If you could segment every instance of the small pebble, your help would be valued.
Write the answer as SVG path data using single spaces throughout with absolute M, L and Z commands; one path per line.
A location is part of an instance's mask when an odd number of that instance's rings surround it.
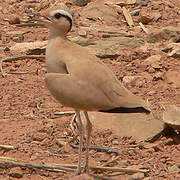
M 144 178 L 144 173 L 139 172 L 137 173 L 136 173 L 129 177 L 128 180 L 140 180 Z
M 22 171 L 20 167 L 13 167 L 15 168 L 11 168 L 9 174 L 10 177 L 17 178 L 22 178 L 23 176 L 23 175 Z
M 162 17 L 161 13 L 157 13 L 156 15 L 155 13 L 154 20 L 155 21 L 157 22 L 159 19 L 163 18 Z
M 145 1 L 141 1 L 140 4 L 142 6 L 147 6 L 149 4 Z
M 131 16 L 138 16 L 140 12 L 140 9 L 136 9 L 138 10 L 133 10 L 135 11 L 130 12 Z
M 9 22 L 11 25 L 16 24 L 20 24 L 20 20 L 19 17 L 12 17 L 9 21 Z
M 81 7 L 85 6 L 92 0 L 73 0 L 74 4 Z
M 86 37 L 87 36 L 87 32 L 84 30 L 78 30 L 78 34 L 79 36 Z

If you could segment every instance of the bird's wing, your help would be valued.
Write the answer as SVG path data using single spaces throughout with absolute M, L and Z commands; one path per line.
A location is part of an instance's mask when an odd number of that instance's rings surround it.
M 111 104 L 112 108 L 121 107 L 129 108 L 142 107 L 147 107 L 147 105 L 142 99 L 137 96 L 133 95 L 130 91 L 125 88 L 115 76 L 110 69 L 100 62 L 99 61 L 96 57 L 91 55 L 91 59 L 87 59 L 87 54 L 86 57 L 76 58 L 74 55 L 72 61 L 68 61 L 66 64 L 68 72 L 73 76 L 82 81 L 87 82 L 87 86 L 93 86 L 101 94 L 105 95 L 107 99 Z M 91 93 L 90 91 L 86 91 L 87 95 Z M 99 98 L 100 97 L 93 97 L 95 98 Z M 93 56 L 94 60 L 92 60 Z

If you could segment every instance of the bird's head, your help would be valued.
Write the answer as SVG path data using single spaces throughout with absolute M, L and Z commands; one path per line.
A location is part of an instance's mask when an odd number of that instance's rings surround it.
M 72 23 L 73 19 L 72 17 L 72 13 L 68 8 L 68 7 L 63 4 L 60 4 L 62 5 L 52 7 L 47 9 L 41 13 L 35 14 L 38 15 L 38 19 L 37 20 L 39 21 L 48 28 L 50 29 L 52 35 L 60 35 L 64 36 L 70 31 L 72 27 Z

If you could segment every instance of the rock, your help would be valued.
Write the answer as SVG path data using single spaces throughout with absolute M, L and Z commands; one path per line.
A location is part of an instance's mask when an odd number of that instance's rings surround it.
M 33 141 L 38 141 L 39 142 L 43 141 L 46 137 L 46 134 L 44 133 L 36 132 L 38 133 L 34 133 L 32 139 L 33 137 Z
M 180 168 L 176 165 L 172 165 L 174 166 L 168 167 L 168 171 L 171 173 L 180 173 Z
M 180 130 L 180 108 L 174 105 L 169 105 L 165 107 L 165 112 L 163 114 L 163 120 L 167 125 L 171 127 L 175 130 Z
M 125 85 L 132 84 L 130 85 L 134 84 L 135 80 L 139 77 L 135 76 L 124 76 L 122 82 L 123 80 L 123 82 Z
M 92 53 L 96 55 L 97 57 L 104 58 L 113 58 L 119 56 L 121 52 L 120 51 L 121 49 L 128 48 L 135 48 L 140 46 L 144 44 L 144 41 L 141 39 L 136 38 L 132 37 L 112 37 L 108 38 L 107 40 L 107 38 L 100 40 L 94 42 L 97 44 L 89 46 L 88 47 Z
M 141 15 L 138 21 L 146 25 L 150 22 L 151 22 L 153 18 L 143 15 Z
M 76 175 L 71 177 L 70 179 L 73 180 L 93 180 L 95 179 L 91 176 L 87 174 L 79 174 L 81 175 Z
M 175 43 L 180 43 L 180 33 L 179 35 L 174 37 L 173 39 L 172 37 L 172 41 Z
M 106 0 L 105 3 L 105 4 L 114 5 L 124 6 L 127 5 L 132 5 L 136 3 L 136 0 Z
M 13 25 L 14 24 L 20 24 L 20 20 L 19 17 L 12 16 L 10 20 L 9 18 L 9 24 Z
M 136 173 L 132 175 L 127 179 L 129 180 L 140 180 L 144 178 L 144 173 L 143 173 L 140 172 Z
M 138 9 L 130 12 L 131 16 L 138 16 L 140 12 L 140 9 Z
M 149 57 L 141 64 L 148 66 L 150 66 L 156 69 L 162 68 L 161 67 L 161 63 L 162 65 L 161 61 L 161 57 L 162 59 L 161 55 L 153 55 Z
M 162 72 L 157 72 L 153 77 L 152 81 L 153 80 L 154 81 L 163 80 L 164 78 L 164 73 Z
M 48 8 L 51 4 L 49 1 L 45 0 L 40 0 L 42 1 L 38 2 L 39 6 L 38 4 L 37 10 L 40 11 Z
M 160 19 L 162 18 L 161 12 L 160 14 L 159 12 L 155 14 L 154 17 L 154 21 L 156 21 L 156 22 Z
M 143 0 L 141 0 L 138 4 L 141 6 L 147 6 L 148 4 L 148 2 Z
M 34 49 L 44 49 L 44 52 L 47 44 L 47 41 L 37 41 L 35 42 L 31 42 L 17 43 L 13 46 L 10 48 L 13 53 L 25 52 L 32 51 L 34 50 L 35 51 Z
M 82 46 L 85 46 L 94 45 L 97 43 L 95 41 L 91 40 L 78 36 L 76 37 L 68 37 L 70 40 Z
M 27 114 L 29 115 L 25 115 L 24 118 L 30 120 L 34 120 L 35 118 L 33 114 Z
M 85 6 L 90 2 L 92 1 L 90 0 L 73 0 L 73 3 L 78 6 L 82 7 Z
M 117 139 L 114 139 L 112 142 L 113 145 L 119 145 L 119 143 Z
M 39 158 L 39 154 L 37 153 L 35 153 L 31 155 L 30 160 L 33 161 L 38 159 Z
M 136 0 L 126 0 L 126 4 L 128 5 L 132 5 L 136 3 Z
M 22 178 L 23 176 L 23 174 L 21 168 L 17 167 L 13 167 L 15 168 L 11 168 L 9 174 L 10 177 L 17 178 Z
M 27 53 L 25 54 L 30 55 L 36 55 L 45 54 L 45 52 L 46 48 L 44 46 L 43 48 L 39 48 L 31 49 L 27 50 Z
M 84 37 L 88 36 L 87 35 L 87 32 L 84 30 L 80 30 L 82 29 L 78 30 L 78 35 Z
M 12 40 L 15 42 L 23 42 L 24 41 L 24 37 L 21 33 L 21 35 L 16 35 L 12 36 Z
M 10 48 L 6 46 L 4 49 L 4 52 L 9 52 L 10 50 Z
M 27 31 L 22 32 L 24 31 L 10 31 L 6 33 L 8 34 L 6 35 L 9 35 L 11 39 L 15 42 L 20 42 L 24 41 L 24 34 L 28 33 L 27 32 Z
M 105 3 L 106 4 L 111 5 L 115 5 L 124 6 L 126 2 L 123 0 L 106 0 Z
M 88 112 L 89 116 L 93 124 L 97 129 L 102 130 L 108 129 L 112 130 L 115 135 L 121 136 L 125 136 L 129 137 L 132 136 L 134 140 L 141 141 L 148 140 L 152 140 L 155 136 L 160 135 L 164 128 L 164 123 L 154 118 L 152 114 L 148 114 L 150 115 L 140 113 L 132 114 L 128 113 L 118 114 L 95 112 Z M 84 116 L 82 112 L 82 116 L 84 120 Z
M 152 149 L 150 148 L 154 149 L 155 152 L 162 151 L 163 151 L 161 147 L 161 144 L 159 142 L 156 142 L 152 143 L 145 143 L 143 144 L 143 148 L 148 149 Z
M 64 146 L 65 144 L 66 146 L 66 142 L 61 140 L 62 139 L 56 139 L 56 143 L 60 148 Z
M 170 51 L 171 49 L 172 51 L 173 46 L 171 46 L 167 47 L 169 46 L 166 47 L 161 49 L 161 51 L 166 52 Z
M 100 19 L 101 23 L 103 22 L 111 24 L 111 25 L 115 23 L 115 24 L 119 24 L 118 14 L 113 7 L 110 7 L 103 4 L 105 3 L 99 3 L 95 2 L 97 3 L 93 3 L 89 5 L 80 12 L 81 17 L 81 21 L 85 21 L 85 19 L 92 19 L 99 21 Z
M 175 135 L 171 138 L 173 138 L 173 142 L 176 144 L 180 144 L 180 135 L 178 134 L 176 135 Z M 180 166 L 179 165 L 179 167 L 180 167 Z
M 173 54 L 175 54 L 177 50 L 177 55 L 180 50 L 180 43 L 171 43 L 169 44 L 165 47 L 160 50 L 164 52 L 169 52 L 171 50 L 171 53 L 168 54 L 168 56 L 173 57 Z M 172 50 L 175 50 L 174 53 Z M 174 57 L 176 57 L 175 55 Z
M 170 57 L 171 57 L 175 58 L 180 59 L 180 49 L 176 49 L 174 50 L 167 55 Z
M 165 40 L 169 40 L 173 38 L 179 37 L 180 32 L 180 28 L 178 27 L 169 26 L 164 28 L 163 28 L 159 30 L 160 29 L 155 29 L 151 31 L 151 32 L 148 36 L 147 40 L 149 43 L 153 43 Z
M 128 160 L 120 160 L 122 161 L 118 161 L 119 166 L 123 167 L 127 167 L 130 163 L 130 161 Z
M 135 86 L 142 87 L 146 82 L 147 81 L 149 80 L 149 77 L 139 76 L 124 76 L 122 82 L 123 80 L 123 85 L 124 83 L 126 87 L 127 86 L 130 85 L 134 87 Z
M 13 31 L 6 32 L 7 35 L 12 36 L 25 34 L 29 31 L 21 31 L 15 30 Z
M 149 67 L 148 72 L 150 73 L 154 73 L 155 71 L 155 69 L 151 67 Z
M 175 71 L 170 70 L 166 72 L 165 76 L 169 84 L 170 83 L 171 83 L 173 87 L 178 89 L 179 87 L 180 89 L 180 73 L 179 72 L 174 70 Z

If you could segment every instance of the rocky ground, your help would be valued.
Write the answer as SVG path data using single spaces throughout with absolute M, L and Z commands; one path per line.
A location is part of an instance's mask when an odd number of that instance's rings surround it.
M 72 164 L 77 165 L 78 149 L 71 147 L 68 142 L 73 136 L 70 128 L 71 114 L 62 115 L 56 112 L 72 111 L 72 109 L 63 107 L 55 101 L 46 88 L 44 82 L 44 76 L 46 72 L 46 68 L 43 55 L 48 38 L 48 30 L 40 26 L 28 25 L 29 21 L 28 14 L 32 11 L 42 11 L 55 1 L 35 0 L 0 0 L 0 59 L 4 59 L 2 66 L 3 72 L 0 77 L 0 154 L 0 180 L 6 180 L 19 178 L 36 180 L 45 179 L 63 179 L 71 173 L 63 170 L 57 170 L 53 165 Z M 77 0 L 71 1 L 63 0 L 74 13 L 74 26 L 69 35 L 69 39 L 87 48 L 109 67 L 110 67 L 122 83 L 134 93 L 148 100 L 157 119 L 162 121 L 162 115 L 168 105 L 173 105 L 180 107 L 180 10 L 180 0 L 129 0 L 125 1 L 119 0 L 88 0 Z M 102 152 L 94 149 L 90 150 L 90 166 L 108 167 L 112 169 L 108 170 L 94 168 L 91 172 L 102 177 L 98 179 L 126 179 L 130 180 L 141 179 L 148 180 L 153 179 L 180 179 L 180 140 L 178 132 L 172 130 L 168 133 L 163 134 L 154 142 L 140 142 L 131 137 L 119 136 L 110 129 L 98 130 L 94 124 L 91 142 L 92 145 L 118 148 L 116 153 Z M 133 23 L 124 18 L 124 9 L 129 11 L 133 19 Z M 81 175 L 70 179 L 93 179 L 86 175 Z M 44 169 L 34 167 L 38 164 L 43 165 L 51 164 L 51 167 Z M 125 168 L 124 172 L 112 168 Z M 22 57 L 8 60 L 7 57 L 18 57 Z

